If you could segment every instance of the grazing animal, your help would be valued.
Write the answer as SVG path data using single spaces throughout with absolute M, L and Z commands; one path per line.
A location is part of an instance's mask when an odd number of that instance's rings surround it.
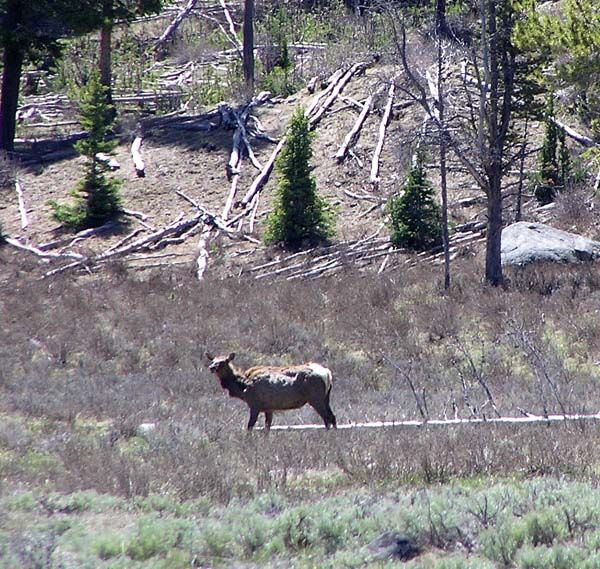
M 336 427 L 336 419 L 329 404 L 333 378 L 331 371 L 317 363 L 309 363 L 301 365 L 285 367 L 252 367 L 244 371 L 230 365 L 236 353 L 215 357 L 207 352 L 206 356 L 210 361 L 208 367 L 219 379 L 222 388 L 228 391 L 230 396 L 242 399 L 250 407 L 250 416 L 247 429 L 252 430 L 261 411 L 265 414 L 265 429 L 270 429 L 275 411 L 294 409 L 310 404 L 322 418 L 326 428 Z

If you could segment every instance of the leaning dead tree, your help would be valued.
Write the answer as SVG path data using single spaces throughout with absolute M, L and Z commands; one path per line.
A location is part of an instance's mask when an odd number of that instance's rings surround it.
M 324 90 L 316 95 L 309 105 L 306 112 L 309 118 L 309 122 L 310 128 L 315 128 L 328 110 L 329 110 L 344 88 L 353 76 L 364 71 L 368 65 L 365 61 L 352 65 L 349 69 L 339 69 L 330 76 Z M 285 134 L 279 142 L 257 177 L 255 178 L 250 187 L 238 205 L 244 208 L 245 213 L 248 214 L 253 210 L 249 206 L 268 180 L 273 169 L 276 160 L 285 143 L 286 139 Z
M 373 155 L 370 176 L 370 182 L 377 186 L 379 182 L 379 168 L 380 158 L 384 143 L 386 130 L 390 119 L 395 92 L 395 85 L 393 80 L 388 89 L 388 96 L 382 119 L 380 123 L 378 141 Z
M 159 51 L 172 37 L 179 26 L 183 21 L 192 11 L 195 7 L 198 0 L 189 0 L 185 7 L 180 11 L 161 35 L 154 43 L 154 48 Z

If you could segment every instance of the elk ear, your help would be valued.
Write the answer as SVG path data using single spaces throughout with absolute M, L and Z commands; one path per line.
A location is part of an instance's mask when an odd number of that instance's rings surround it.
M 214 355 L 209 352 L 205 352 L 205 356 L 210 360 L 214 360 Z
M 236 354 L 234 353 L 236 352 L 231 352 L 233 353 L 230 353 L 227 359 L 228 362 L 230 362 L 234 359 Z

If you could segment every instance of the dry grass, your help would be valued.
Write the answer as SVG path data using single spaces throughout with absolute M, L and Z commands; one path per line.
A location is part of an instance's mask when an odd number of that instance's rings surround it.
M 271 284 L 232 279 L 195 282 L 189 274 L 155 275 L 144 282 L 122 272 L 112 280 L 76 282 L 68 278 L 35 282 L 24 279 L 0 291 L 0 309 L 5 316 L 0 332 L 0 411 L 9 422 L 0 432 L 0 445 L 7 454 L 1 462 L 5 480 L 36 484 L 42 479 L 64 492 L 87 488 L 128 497 L 167 490 L 187 499 L 204 494 L 226 502 L 233 497 L 309 485 L 311 471 L 325 473 L 337 484 L 433 481 L 495 474 L 565 472 L 592 475 L 598 458 L 588 444 L 596 435 L 596 426 L 574 424 L 554 427 L 477 426 L 443 429 L 274 433 L 269 436 L 243 433 L 247 410 L 240 401 L 228 399 L 205 367 L 203 351 L 236 351 L 241 365 L 319 361 L 330 367 L 336 376 L 332 405 L 339 422 L 420 418 L 419 405 L 431 418 L 494 416 L 493 404 L 502 415 L 519 414 L 521 409 L 537 413 L 597 411 L 600 400 L 594 387 L 599 377 L 595 357 L 600 347 L 598 280 L 589 269 L 562 271 L 541 270 L 513 276 L 513 289 L 498 290 L 478 285 L 470 267 L 459 269 L 452 291 L 444 295 L 429 268 L 381 279 L 348 271 L 342 278 L 305 283 Z M 310 408 L 279 414 L 275 423 L 313 423 L 316 416 Z M 138 424 L 154 421 L 159 427 L 145 439 L 136 435 Z

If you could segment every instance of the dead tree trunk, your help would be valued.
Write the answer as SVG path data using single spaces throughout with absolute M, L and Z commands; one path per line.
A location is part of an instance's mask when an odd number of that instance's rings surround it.
M 447 171 L 447 149 L 445 117 L 445 103 L 443 57 L 442 37 L 441 30 L 438 29 L 437 37 L 438 49 L 437 89 L 438 97 L 437 106 L 439 121 L 438 136 L 439 134 L 440 172 L 440 182 L 442 209 L 442 236 L 444 255 L 444 287 L 446 290 L 450 288 L 450 249 L 448 225 Z
M 194 8 L 198 0 L 189 0 L 187 4 L 177 15 L 154 44 L 155 49 L 160 50 L 165 43 L 170 40 L 173 35 L 181 23 L 191 12 Z
M 254 91 L 254 4 L 254 0 L 245 0 L 244 5 L 243 42 L 243 58 L 244 78 L 249 97 L 251 97 Z

